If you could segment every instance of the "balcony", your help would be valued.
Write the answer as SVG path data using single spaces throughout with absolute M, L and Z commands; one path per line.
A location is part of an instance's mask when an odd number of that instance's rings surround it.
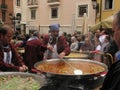
M 38 1 L 36 0 L 28 0 L 28 7 L 32 8 L 33 7 L 38 7 Z
M 48 0 L 48 5 L 59 5 L 60 4 L 60 0 Z
M 5 4 L 1 4 L 0 7 L 1 10 L 7 10 L 7 5 Z

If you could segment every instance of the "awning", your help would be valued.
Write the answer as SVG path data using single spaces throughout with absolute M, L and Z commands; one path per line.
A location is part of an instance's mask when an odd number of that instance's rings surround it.
M 101 27 L 105 29 L 110 28 L 112 28 L 113 19 L 113 15 L 109 17 L 96 24 L 90 28 L 90 32 L 91 31 L 95 32 L 96 30 L 101 28 Z

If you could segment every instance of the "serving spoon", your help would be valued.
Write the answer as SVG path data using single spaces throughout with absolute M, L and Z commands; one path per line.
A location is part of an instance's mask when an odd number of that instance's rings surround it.
M 60 57 L 60 60 L 64 61 L 67 65 L 68 65 L 74 70 L 74 74 L 77 75 L 82 75 L 83 73 L 83 71 L 79 69 L 78 69 L 72 65 L 64 59 L 63 58 L 61 59 Z
M 59 60 L 61 60 L 71 67 L 74 71 L 74 74 L 77 75 L 82 75 L 83 73 L 83 71 L 79 69 L 78 69 L 65 60 L 66 59 L 61 58 L 60 57 L 57 52 L 53 51 L 57 56 L 58 57 L 61 59 Z

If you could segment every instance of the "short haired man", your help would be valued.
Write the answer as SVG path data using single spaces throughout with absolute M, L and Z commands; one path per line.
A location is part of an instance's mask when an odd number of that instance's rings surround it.
M 27 70 L 28 69 L 26 65 L 24 63 L 20 55 L 19 55 L 14 47 L 14 45 L 12 45 L 11 40 L 13 36 L 13 31 L 11 27 L 7 25 L 4 25 L 0 27 L 0 70 L 3 71 L 19 71 L 23 72 Z

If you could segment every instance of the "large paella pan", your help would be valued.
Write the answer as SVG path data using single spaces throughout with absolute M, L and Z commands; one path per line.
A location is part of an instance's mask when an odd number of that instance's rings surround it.
M 41 71 L 43 73 L 47 75 L 48 76 L 56 76 L 54 75 L 59 76 L 67 77 L 65 76 L 69 77 L 80 78 L 85 78 L 97 76 L 101 74 L 102 73 L 107 71 L 107 66 L 104 64 L 97 61 L 93 61 L 88 59 L 66 59 L 66 61 L 78 69 L 82 70 L 83 72 L 83 74 L 81 75 L 76 75 L 73 73 L 73 69 L 68 65 L 61 60 L 59 59 L 52 59 L 48 60 L 42 61 L 36 63 L 35 66 L 36 69 Z
M 44 85 L 45 85 L 46 81 L 44 78 L 38 75 L 29 73 L 17 72 L 0 72 L 0 90 L 37 90 Z
M 81 53 L 78 51 L 73 51 L 75 52 L 72 51 L 68 56 L 64 56 L 65 59 L 88 59 L 90 54 L 88 53 Z

